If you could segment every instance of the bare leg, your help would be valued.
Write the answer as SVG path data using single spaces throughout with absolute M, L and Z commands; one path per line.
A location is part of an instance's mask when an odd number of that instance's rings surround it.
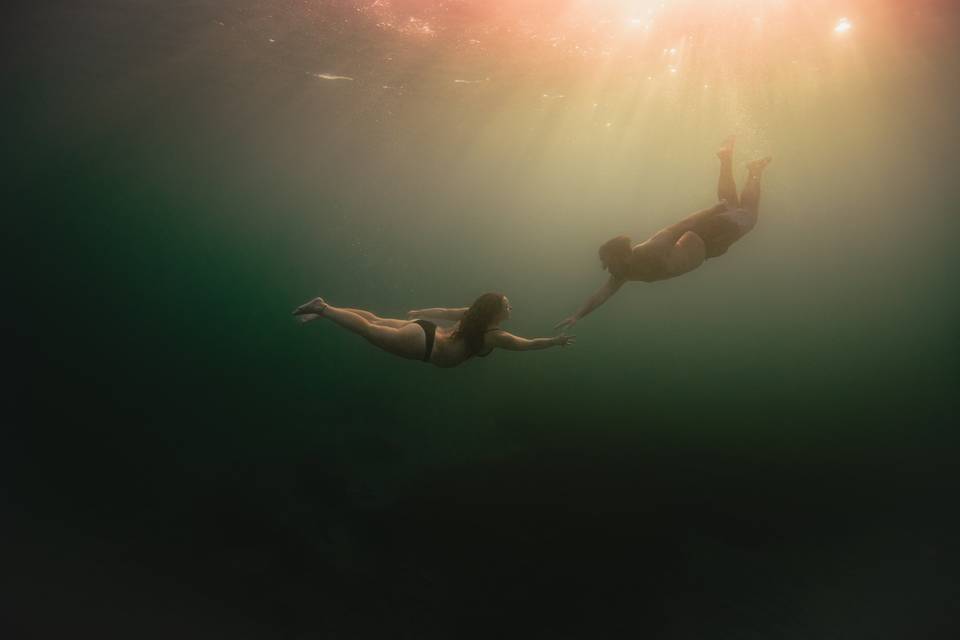
M 762 159 L 753 161 L 748 164 L 748 177 L 740 198 L 741 206 L 748 211 L 755 214 L 758 213 L 760 198 L 760 183 L 763 171 L 773 158 L 768 156 Z
M 322 298 L 317 298 L 297 308 L 293 313 L 298 316 L 311 315 L 328 319 L 342 327 L 365 338 L 370 343 L 394 355 L 411 359 L 422 359 L 426 345 L 425 334 L 420 326 L 407 322 L 401 327 L 391 327 L 375 323 L 347 309 L 333 307 L 325 303 Z
M 725 212 L 728 208 L 725 203 L 719 203 L 711 207 L 694 213 L 689 215 L 680 221 L 659 231 L 642 244 L 650 244 L 664 243 L 672 245 L 677 244 L 687 232 L 691 231 L 718 214 Z
M 358 315 L 375 324 L 396 328 L 400 328 L 410 323 L 410 321 L 406 320 L 386 318 L 382 318 L 369 311 L 352 308 L 344 308 L 344 310 Z
M 374 324 L 396 328 L 400 328 L 407 325 L 411 321 L 397 319 L 381 318 L 369 311 L 355 308 L 342 308 L 344 310 L 359 316 Z M 301 323 L 311 322 L 320 318 L 318 314 L 311 314 L 302 314 L 297 316 Z
M 738 207 L 740 203 L 737 194 L 737 190 L 733 174 L 733 152 L 735 141 L 735 136 L 731 135 L 725 139 L 717 153 L 717 156 L 720 160 L 720 173 L 718 183 L 718 200 L 725 201 L 732 207 Z
M 358 315 L 371 322 L 375 322 L 381 319 L 373 313 L 365 310 L 353 308 L 341 308 L 345 311 Z

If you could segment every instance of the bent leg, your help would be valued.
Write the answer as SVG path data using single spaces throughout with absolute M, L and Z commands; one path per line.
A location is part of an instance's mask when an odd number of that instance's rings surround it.
M 748 175 L 747 182 L 741 194 L 741 206 L 748 211 L 754 214 L 758 214 L 761 190 L 760 185 L 763 170 L 772 160 L 771 156 L 748 163 Z
M 328 305 L 323 310 L 322 317 L 327 318 L 342 327 L 365 338 L 370 343 L 385 351 L 398 356 L 411 359 L 422 359 L 426 346 L 426 339 L 423 329 L 418 325 L 406 321 L 402 327 L 386 326 L 372 322 L 366 318 L 347 309 L 339 308 Z
M 733 149 L 735 141 L 735 136 L 730 136 L 724 140 L 717 156 L 720 161 L 720 170 L 717 193 L 719 200 L 727 202 L 730 206 L 735 207 L 739 206 L 739 202 L 736 185 L 733 174 Z
M 728 207 L 725 203 L 721 202 L 709 208 L 693 213 L 680 221 L 659 231 L 646 241 L 645 243 L 657 244 L 662 243 L 672 245 L 678 244 L 684 235 L 700 227 L 715 216 L 726 211 Z

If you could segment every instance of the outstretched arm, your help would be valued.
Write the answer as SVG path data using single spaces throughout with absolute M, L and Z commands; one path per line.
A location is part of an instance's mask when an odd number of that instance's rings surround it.
M 417 309 L 408 311 L 407 316 L 410 318 L 419 318 L 440 320 L 449 321 L 459 321 L 468 309 L 466 306 L 461 308 L 433 308 Z
M 545 338 L 534 338 L 530 339 L 517 336 L 503 330 L 489 333 L 486 337 L 485 344 L 495 347 L 513 351 L 522 351 L 539 350 L 557 346 L 566 346 L 574 342 L 574 336 L 561 335 Z
M 605 284 L 589 298 L 586 301 L 577 312 L 555 325 L 554 329 L 559 330 L 573 326 L 576 322 L 584 317 L 606 302 L 612 295 L 616 293 L 626 280 L 611 275 Z

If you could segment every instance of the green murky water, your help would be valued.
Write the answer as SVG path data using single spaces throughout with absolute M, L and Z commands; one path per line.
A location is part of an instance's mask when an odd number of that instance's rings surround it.
M 197 628 L 267 637 L 458 637 L 454 621 L 499 624 L 518 611 L 539 619 L 537 636 L 588 637 L 591 629 L 642 629 L 678 639 L 713 628 L 802 637 L 858 634 L 939 621 L 943 590 L 934 556 L 945 538 L 948 452 L 956 445 L 958 375 L 955 135 L 957 49 L 945 38 L 904 37 L 899 52 L 867 39 L 855 56 L 807 51 L 804 72 L 722 76 L 716 96 L 693 95 L 703 76 L 646 89 L 647 66 L 602 71 L 547 59 L 517 62 L 508 49 L 468 55 L 446 40 L 412 40 L 375 28 L 343 4 L 98 2 L 22 12 L 7 75 L 8 256 L 20 306 L 14 334 L 41 374 L 24 374 L 30 419 L 12 437 L 13 504 L 24 546 L 42 560 L 20 562 L 20 598 L 35 605 L 51 583 L 120 600 L 118 615 L 55 594 L 80 622 L 124 630 Z M 511 296 L 515 333 L 543 336 L 602 281 L 595 247 L 620 232 L 640 239 L 715 198 L 716 145 L 731 130 L 740 134 L 739 160 L 772 152 L 759 225 L 726 255 L 675 281 L 632 285 L 576 327 L 576 347 L 526 354 L 501 352 L 450 371 L 392 358 L 329 324 L 295 325 L 288 311 L 312 295 L 394 317 L 419 306 L 463 306 L 488 289 Z M 905 602 L 898 594 L 907 582 L 924 597 Z M 28 629 L 57 624 L 25 614 Z M 926 3 L 949 23 L 949 7 Z

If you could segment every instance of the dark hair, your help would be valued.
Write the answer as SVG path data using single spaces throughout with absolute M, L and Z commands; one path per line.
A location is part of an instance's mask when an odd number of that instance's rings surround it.
M 598 251 L 598 255 L 604 266 L 612 275 L 621 275 L 621 272 L 629 259 L 632 252 L 631 241 L 629 237 L 621 235 L 609 240 L 600 247 Z
M 504 309 L 504 295 L 497 292 L 487 292 L 477 298 L 465 313 L 452 335 L 452 339 L 463 339 L 471 353 L 478 353 L 483 349 L 484 341 L 484 335 L 491 324 Z

